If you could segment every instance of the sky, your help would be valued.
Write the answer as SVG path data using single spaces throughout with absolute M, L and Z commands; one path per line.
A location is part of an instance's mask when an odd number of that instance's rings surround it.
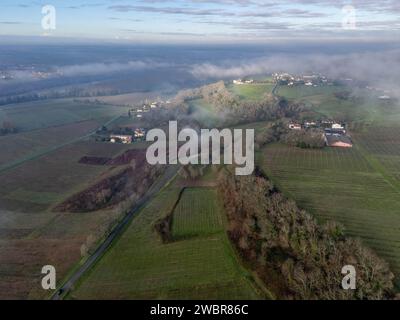
M 41 37 L 87 39 L 106 39 L 115 41 L 150 42 L 262 42 L 272 40 L 350 40 L 375 41 L 379 40 L 396 41 L 400 40 L 400 0 L 355 0 L 351 1 L 325 0 L 180 0 L 173 1 L 165 0 L 36 0 L 1 0 L 0 21 L 0 36 L 15 37 Z M 44 5 L 52 5 L 56 11 L 54 16 L 49 11 L 42 12 Z

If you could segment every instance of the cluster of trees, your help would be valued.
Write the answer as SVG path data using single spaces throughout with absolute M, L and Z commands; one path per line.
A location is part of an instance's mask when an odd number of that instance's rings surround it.
M 189 109 L 187 105 L 188 101 L 201 98 L 214 107 L 216 112 L 219 116 L 220 122 L 217 126 L 230 126 L 259 121 L 276 120 L 286 117 L 296 117 L 306 109 L 303 104 L 290 102 L 284 98 L 279 98 L 272 95 L 268 95 L 263 99 L 259 101 L 242 101 L 227 89 L 223 81 L 221 81 L 200 88 L 182 91 L 175 97 L 174 102 L 175 108 L 180 105 L 181 111 L 186 111 L 186 116 Z M 180 113 L 181 116 L 185 113 Z
M 55 208 L 54 211 L 63 212 L 89 212 L 112 207 L 117 206 L 127 199 L 131 199 L 138 200 L 143 196 L 153 183 L 164 171 L 164 166 L 151 166 L 144 162 L 138 163 L 132 160 L 131 164 L 105 178 L 87 189 L 72 196 Z
M 328 223 L 320 227 L 311 215 L 298 208 L 295 202 L 284 197 L 258 169 L 253 176 L 235 176 L 228 170 L 223 170 L 219 179 L 219 191 L 222 196 L 229 223 L 228 234 L 243 258 L 274 293 L 281 299 L 387 299 L 393 297 L 393 275 L 386 263 L 358 241 L 345 236 L 343 228 L 338 224 Z M 342 269 L 345 265 L 353 265 L 356 270 L 356 290 L 343 290 L 342 285 L 343 276 Z
M 164 209 L 165 214 L 155 221 L 153 225 L 153 229 L 156 233 L 163 244 L 169 243 L 173 241 L 172 227 L 173 219 L 173 214 L 176 208 L 182 197 L 185 188 L 182 188 L 180 191 L 178 196 L 175 202 L 171 202 Z
M 323 148 L 325 145 L 325 141 L 324 134 L 323 130 L 319 129 L 304 129 L 300 130 L 291 130 L 285 134 L 281 136 L 281 141 L 289 145 L 298 147 L 303 148 Z
M 266 145 L 273 142 L 279 141 L 281 138 L 281 136 L 287 132 L 287 130 L 286 126 L 282 121 L 278 120 L 269 124 L 269 125 L 256 133 L 255 138 L 255 150 L 259 150 Z
M 352 92 L 350 91 L 345 90 L 343 91 L 339 91 L 334 93 L 334 96 L 339 99 L 342 100 L 349 100 L 351 98 L 352 94 Z

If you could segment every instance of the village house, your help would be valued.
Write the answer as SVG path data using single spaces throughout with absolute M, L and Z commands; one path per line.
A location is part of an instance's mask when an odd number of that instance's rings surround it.
M 130 135 L 123 135 L 111 134 L 110 137 L 110 142 L 112 143 L 116 143 L 131 144 L 133 141 L 133 137 Z
M 335 123 L 333 123 L 331 127 L 333 129 L 338 129 L 343 130 L 345 129 L 343 124 Z
M 346 130 L 344 129 L 337 129 L 327 128 L 325 129 L 324 130 L 326 135 L 346 135 Z
M 294 130 L 301 130 L 302 128 L 303 127 L 299 124 L 295 123 L 290 123 L 289 125 L 289 129 Z
M 146 134 L 146 130 L 142 128 L 138 128 L 134 130 L 134 137 L 135 139 L 139 139 L 144 138 Z
M 234 81 L 233 79 L 233 84 L 237 85 L 241 85 L 245 83 L 241 80 L 243 79 L 235 79 Z
M 314 121 L 305 121 L 304 123 L 304 127 L 308 128 L 317 127 L 317 123 Z
M 238 85 L 249 84 L 253 84 L 254 82 L 254 80 L 252 79 L 244 79 L 246 80 L 240 79 L 235 79 L 237 80 L 233 80 L 233 84 Z

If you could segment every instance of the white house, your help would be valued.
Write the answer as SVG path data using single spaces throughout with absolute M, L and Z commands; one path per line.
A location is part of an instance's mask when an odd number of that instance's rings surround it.
M 341 130 L 345 129 L 343 125 L 342 124 L 334 123 L 333 123 L 331 128 L 333 129 L 337 129 Z
M 120 141 L 121 142 L 124 144 L 128 144 L 132 143 L 132 136 L 130 135 L 110 135 L 110 142 L 115 143 Z
M 302 128 L 303 127 L 299 124 L 291 123 L 289 125 L 289 129 L 294 130 L 301 130 Z
M 233 84 L 238 85 L 242 85 L 244 82 L 243 83 L 242 79 L 236 79 L 238 80 L 233 80 Z

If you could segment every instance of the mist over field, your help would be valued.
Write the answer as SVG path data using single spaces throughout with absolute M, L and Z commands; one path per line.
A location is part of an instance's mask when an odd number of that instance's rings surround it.
M 49 87 L 121 80 L 127 86 L 126 91 L 141 91 L 162 89 L 173 90 L 191 87 L 217 79 L 228 79 L 240 77 L 260 75 L 277 71 L 299 73 L 320 72 L 333 78 L 347 78 L 367 82 L 379 82 L 380 87 L 391 90 L 396 89 L 395 80 L 400 70 L 400 49 L 398 44 L 366 43 L 306 43 L 301 45 L 293 44 L 277 44 L 251 45 L 238 47 L 233 45 L 207 46 L 181 46 L 85 45 L 70 45 L 60 46 L 32 45 L 27 47 L 32 55 L 26 56 L 26 46 L 4 45 L 0 54 L 0 66 L 12 76 L 12 80 L 0 80 L 1 95 L 22 93 Z M 47 75 L 41 78 L 34 72 L 42 72 Z

